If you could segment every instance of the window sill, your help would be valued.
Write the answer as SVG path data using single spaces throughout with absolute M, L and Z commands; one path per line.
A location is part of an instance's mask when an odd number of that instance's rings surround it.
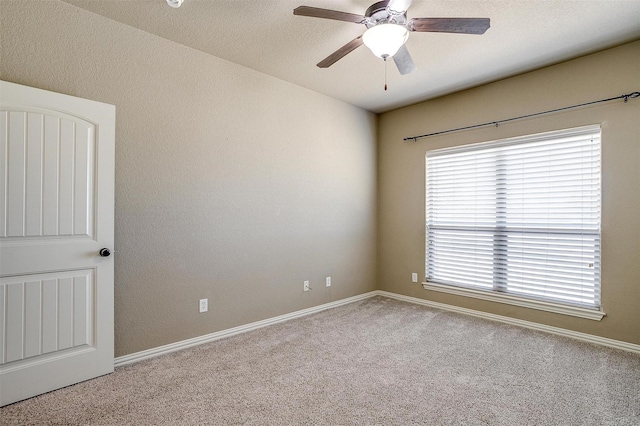
M 545 311 L 600 321 L 606 314 L 602 311 L 538 300 L 521 297 L 505 294 L 500 294 L 484 291 L 460 287 L 456 287 L 427 282 L 422 282 L 423 286 L 425 290 L 437 291 L 462 296 L 475 298 L 494 302 L 507 304 Z

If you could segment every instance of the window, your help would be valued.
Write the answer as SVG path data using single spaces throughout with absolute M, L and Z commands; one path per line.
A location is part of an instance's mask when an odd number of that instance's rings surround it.
M 605 315 L 600 311 L 600 126 L 589 126 L 580 128 L 431 151 L 426 153 L 426 289 L 436 290 L 597 319 Z

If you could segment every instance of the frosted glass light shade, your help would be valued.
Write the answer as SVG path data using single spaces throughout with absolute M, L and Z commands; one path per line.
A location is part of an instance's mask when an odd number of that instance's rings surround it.
M 392 57 L 406 41 L 408 37 L 408 31 L 406 27 L 398 24 L 380 24 L 368 29 L 363 35 L 362 38 L 363 43 L 370 49 L 375 56 L 382 58 Z
M 184 0 L 167 0 L 167 4 L 171 7 L 173 8 L 177 8 L 181 6 Z

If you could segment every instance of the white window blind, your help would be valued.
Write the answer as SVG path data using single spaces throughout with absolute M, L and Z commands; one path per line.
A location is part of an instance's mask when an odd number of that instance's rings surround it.
M 596 309 L 600 308 L 600 126 L 589 126 L 580 128 L 427 152 L 426 158 L 426 274 L 427 282 L 526 297 Z

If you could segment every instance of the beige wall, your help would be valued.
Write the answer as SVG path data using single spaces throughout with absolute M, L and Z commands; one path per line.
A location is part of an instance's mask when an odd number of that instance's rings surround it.
M 615 96 L 640 90 L 640 41 L 620 47 L 384 114 L 379 117 L 378 158 L 378 268 L 380 289 L 411 296 L 640 344 L 640 99 L 603 104 L 486 128 L 422 139 L 414 143 L 404 143 L 402 138 L 517 116 Z M 602 124 L 602 304 L 607 315 L 600 322 L 424 290 L 420 284 L 411 283 L 411 271 L 424 275 L 425 237 L 425 152 L 432 149 L 580 126 L 591 124 Z
M 58 1 L 1 1 L 0 6 L 1 65 L 0 79 L 113 104 L 117 107 L 116 159 L 115 333 L 116 357 L 375 290 L 376 204 L 376 117 L 364 110 L 135 29 Z M 209 313 L 198 314 L 199 298 L 209 298 Z M 312 292 L 302 292 L 303 280 L 311 280 Z M 333 287 L 324 288 L 324 276 L 333 276 Z

